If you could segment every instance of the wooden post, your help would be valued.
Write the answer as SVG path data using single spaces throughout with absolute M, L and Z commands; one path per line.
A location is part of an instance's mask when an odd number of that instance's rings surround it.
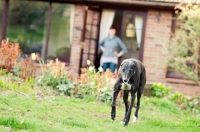
M 4 8 L 3 13 L 2 26 L 1 24 L 2 28 L 2 32 L 1 30 L 2 34 L 2 36 L 1 40 L 5 39 L 6 38 L 6 34 L 7 20 L 8 14 L 9 4 L 9 0 L 5 0 Z
M 48 15 L 47 28 L 46 36 L 45 47 L 44 56 L 44 60 L 48 59 L 47 58 L 48 48 L 50 33 L 51 20 L 52 8 L 52 2 L 50 2 L 49 10 L 48 11 Z

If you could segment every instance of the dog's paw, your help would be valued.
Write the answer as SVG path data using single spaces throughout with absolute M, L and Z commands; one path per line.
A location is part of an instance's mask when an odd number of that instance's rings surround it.
M 124 124 L 124 121 L 120 121 L 120 124 Z
M 134 124 L 137 120 L 137 118 L 134 114 L 133 119 Z
M 124 127 L 128 125 L 128 122 L 126 120 L 123 125 Z
M 128 125 L 129 121 L 130 120 L 125 119 L 123 123 L 125 124 L 123 124 L 124 126 L 124 127 Z

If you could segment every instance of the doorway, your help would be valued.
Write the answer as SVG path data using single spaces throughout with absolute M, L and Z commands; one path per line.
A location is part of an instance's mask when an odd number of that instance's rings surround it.
M 81 50 L 81 60 L 80 68 L 88 66 L 87 65 L 87 60 L 90 60 L 91 64 L 95 65 L 95 66 L 97 65 L 97 61 L 98 43 L 99 30 L 100 24 L 101 10 L 97 8 L 89 7 L 90 8 L 86 9 L 85 15 L 85 19 L 83 35 L 83 41 L 84 43 Z
M 142 61 L 143 55 L 144 36 L 145 29 L 146 17 L 146 13 L 144 12 L 125 12 L 124 11 L 122 20 L 121 37 L 122 41 L 124 42 L 127 47 L 128 53 L 124 54 L 121 58 L 120 57 L 119 64 L 125 59 L 130 58 L 134 58 L 139 60 Z
M 119 64 L 125 59 L 130 58 L 140 59 L 138 60 L 142 61 L 143 55 L 144 36 L 146 21 L 146 12 L 131 11 L 117 10 L 112 10 L 105 9 L 102 13 L 101 18 L 100 34 L 99 38 L 100 42 L 102 39 L 103 38 L 107 36 L 109 31 L 110 25 L 113 24 L 117 27 L 116 36 L 120 38 L 125 44 L 127 48 L 128 52 L 121 57 L 120 56 L 118 66 L 119 68 Z M 101 54 L 99 54 L 98 57 L 97 62 L 100 62 Z M 102 38 L 102 33 L 104 35 Z M 104 28 L 101 29 L 101 26 L 102 27 Z M 98 64 L 97 67 L 99 66 Z

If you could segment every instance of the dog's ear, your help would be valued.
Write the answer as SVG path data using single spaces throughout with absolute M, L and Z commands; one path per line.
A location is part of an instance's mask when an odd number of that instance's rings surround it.
M 137 64 L 135 64 L 137 63 L 133 61 L 132 64 L 133 62 L 133 68 L 135 68 Z
M 124 62 L 123 60 L 120 66 L 121 66 L 125 63 Z

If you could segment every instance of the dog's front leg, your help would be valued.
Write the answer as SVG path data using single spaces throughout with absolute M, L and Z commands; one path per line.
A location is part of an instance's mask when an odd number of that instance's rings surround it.
M 125 119 L 128 111 L 129 105 L 128 99 L 129 93 L 129 91 L 128 90 L 124 90 L 123 93 L 123 99 L 125 106 L 125 113 L 124 117 L 123 122 L 125 122 Z
M 117 82 L 114 86 L 114 90 L 112 99 L 111 108 L 112 106 L 111 115 L 111 119 L 114 120 L 115 120 L 116 112 L 116 101 L 118 94 L 120 90 L 120 86 L 122 86 L 118 83 Z
M 130 118 L 132 109 L 135 99 L 135 91 L 131 91 L 131 100 L 129 108 L 127 114 L 125 118 L 124 126 L 128 125 Z

